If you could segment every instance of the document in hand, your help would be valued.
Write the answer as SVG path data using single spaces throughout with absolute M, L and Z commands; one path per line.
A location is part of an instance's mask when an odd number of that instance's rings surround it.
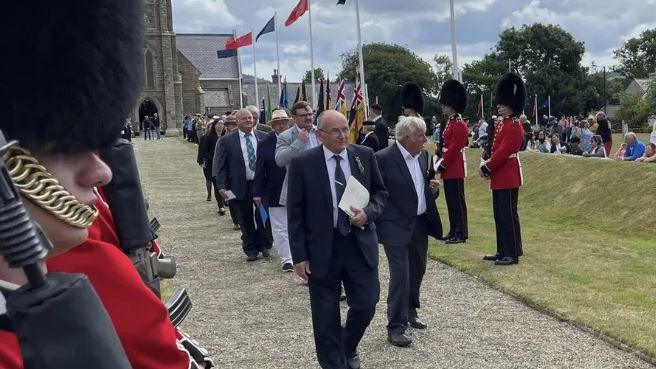
M 368 191 L 354 176 L 350 176 L 348 180 L 343 194 L 338 207 L 351 217 L 355 215 L 351 209 L 353 207 L 361 209 L 367 206 L 369 202 L 370 195 Z

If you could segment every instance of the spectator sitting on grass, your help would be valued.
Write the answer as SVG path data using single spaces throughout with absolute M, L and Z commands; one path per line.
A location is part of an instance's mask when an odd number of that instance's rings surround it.
M 650 142 L 654 144 L 656 144 L 656 123 L 655 121 L 653 130 L 650 136 Z
M 583 155 L 583 151 L 581 147 L 580 146 L 581 139 L 577 136 L 573 136 L 570 140 L 570 145 L 569 154 L 574 155 L 581 156 Z
M 650 142 L 645 145 L 645 154 L 641 157 L 635 160 L 637 162 L 656 162 L 656 144 Z
M 590 149 L 585 151 L 582 156 L 587 157 L 595 157 L 606 158 L 607 154 L 604 147 L 602 143 L 602 139 L 600 135 L 593 135 L 590 141 L 591 145 Z
M 543 153 L 549 153 L 550 149 L 550 144 L 546 139 L 545 132 L 541 130 L 537 132 L 537 136 L 535 140 L 535 146 L 536 144 L 535 151 L 537 151 Z
M 588 118 L 587 118 L 590 131 L 594 134 L 597 134 L 597 132 L 599 125 L 595 119 L 591 114 Z
M 620 147 L 618 149 L 613 156 L 613 159 L 616 160 L 622 160 L 624 153 L 626 149 L 626 143 L 622 143 Z
M 634 132 L 628 132 L 625 136 L 625 141 L 626 147 L 622 157 L 616 160 L 629 161 L 634 161 L 641 157 L 645 154 L 645 146 L 637 137 Z
M 568 150 L 567 146 L 562 144 L 560 141 L 560 136 L 558 133 L 554 133 L 551 138 L 551 146 L 549 152 L 552 154 L 558 155 L 563 154 L 568 152 Z

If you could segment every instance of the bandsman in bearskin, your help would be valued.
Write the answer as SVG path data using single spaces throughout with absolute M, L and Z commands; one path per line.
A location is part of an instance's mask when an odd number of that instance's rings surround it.
M 416 116 L 420 117 L 423 112 L 424 106 L 424 101 L 423 94 L 421 88 L 417 84 L 412 82 L 409 82 L 403 85 L 401 93 L 401 101 L 403 109 L 403 116 Z
M 511 73 L 507 73 L 499 81 L 496 87 L 495 96 L 498 112 L 503 118 L 495 126 L 491 157 L 480 166 L 480 176 L 490 178 L 490 184 L 493 194 L 493 209 L 496 228 L 497 250 L 495 254 L 483 256 L 485 260 L 495 261 L 495 265 L 510 265 L 519 263 L 519 257 L 523 255 L 519 216 L 518 211 L 518 191 L 523 182 L 522 171 L 519 155 L 524 135 L 524 131 L 518 119 L 523 110 L 525 104 L 526 94 L 524 83 L 518 75 Z
M 446 244 L 464 243 L 468 237 L 467 208 L 465 199 L 464 180 L 467 174 L 466 156 L 465 152 L 468 142 L 469 133 L 466 121 L 462 118 L 467 102 L 467 95 L 464 87 L 458 80 L 447 80 L 443 85 L 440 92 L 439 102 L 446 121 L 445 127 L 442 133 L 442 157 L 438 160 L 434 159 L 435 170 L 441 174 L 450 223 L 450 229 L 444 240 Z
M 120 247 L 113 215 L 102 196 L 103 188 L 112 181 L 112 171 L 99 157 L 99 151 L 112 147 L 119 137 L 125 118 L 129 116 L 141 87 L 143 64 L 143 2 L 131 0 L 98 0 L 57 2 L 14 2 L 3 4 L 0 13 L 7 28 L 0 41 L 0 46 L 7 56 L 0 63 L 5 74 L 0 92 L 0 128 L 7 139 L 19 142 L 5 151 L 3 157 L 14 185 L 24 199 L 25 208 L 39 224 L 54 246 L 46 265 L 48 272 L 77 273 L 86 275 L 106 311 L 131 369 L 184 369 L 210 367 L 211 361 L 191 358 L 197 353 L 187 347 L 188 340 L 173 326 L 164 303 L 145 284 L 131 260 Z M 7 327 L 0 328 L 0 369 L 32 367 L 26 359 L 26 347 L 21 347 L 19 337 Z M 64 345 L 56 352 L 63 356 L 78 355 L 79 365 L 65 368 L 106 367 L 96 362 L 85 360 L 88 356 L 77 350 L 80 346 Z M 1 280 L 23 284 L 26 277 L 13 274 L 0 257 L 0 287 L 9 286 Z M 74 316 L 86 308 L 82 302 L 68 313 Z M 40 15 L 38 22 L 24 22 L 34 15 L 35 7 Z M 48 327 L 44 325 L 43 334 L 48 333 Z M 0 305 L 0 315 L 6 310 Z

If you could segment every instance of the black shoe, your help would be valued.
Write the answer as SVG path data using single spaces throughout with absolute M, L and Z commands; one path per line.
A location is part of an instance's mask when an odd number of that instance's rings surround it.
M 499 253 L 494 253 L 496 254 L 486 255 L 483 258 L 483 260 L 491 261 L 495 261 L 501 259 L 501 257 Z
M 246 261 L 248 262 L 252 262 L 257 260 L 258 259 L 257 255 L 248 255 Z
M 207 197 L 206 200 L 207 202 L 211 202 L 212 201 L 210 197 Z
M 388 341 L 393 345 L 399 347 L 405 347 L 409 346 L 412 342 L 413 341 L 409 338 L 403 333 L 389 333 L 388 336 Z
M 518 262 L 519 262 L 517 258 L 508 257 L 504 257 L 504 258 L 496 260 L 494 265 L 509 266 L 507 265 L 518 264 Z
M 268 249 L 265 249 L 261 251 L 262 255 L 263 258 L 267 258 L 270 257 L 270 253 Z
M 413 317 L 415 318 L 410 318 L 408 322 L 410 326 L 416 329 L 425 329 L 427 328 L 427 324 L 426 324 L 419 319 L 418 317 Z
M 226 213 L 225 209 L 222 207 L 220 207 L 218 211 L 218 213 L 220 216 L 224 216 Z
M 294 269 L 292 263 L 284 263 L 282 267 L 282 271 L 285 272 L 293 272 Z
M 359 355 L 356 351 L 355 353 L 349 354 L 346 355 L 348 369 L 359 369 L 361 368 Z
M 465 243 L 465 240 L 459 238 L 454 237 L 446 239 L 445 239 L 444 243 L 447 244 L 452 244 Z
M 239 224 L 234 224 L 233 229 L 234 230 L 239 231 L 240 229 L 240 228 Z

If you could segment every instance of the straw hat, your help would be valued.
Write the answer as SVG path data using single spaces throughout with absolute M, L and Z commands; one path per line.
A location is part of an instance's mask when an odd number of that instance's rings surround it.
M 279 110 L 274 110 L 272 113 L 272 117 L 270 121 L 267 124 L 271 125 L 271 123 L 279 121 L 290 121 L 293 119 L 287 115 L 286 111 L 282 109 L 277 109 Z

